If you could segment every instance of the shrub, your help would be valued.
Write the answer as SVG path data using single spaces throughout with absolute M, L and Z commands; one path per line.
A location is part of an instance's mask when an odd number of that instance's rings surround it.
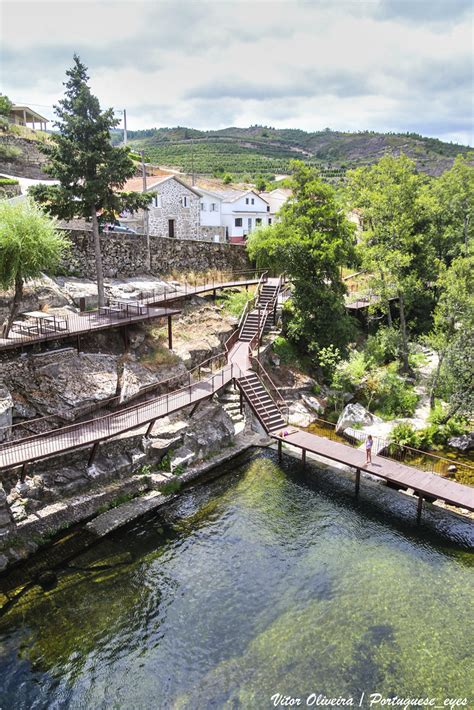
M 409 446 L 414 447 L 416 440 L 416 433 L 414 428 L 411 424 L 405 423 L 398 423 L 393 429 L 390 435 L 390 441 L 395 444 L 403 446 Z
M 182 481 L 178 479 L 172 479 L 160 485 L 159 488 L 160 492 L 165 495 L 170 495 L 175 493 L 180 490 L 182 485 Z
M 227 173 L 223 176 L 222 181 L 225 185 L 231 184 L 233 181 L 233 180 L 232 176 L 228 173 Z
M 383 326 L 380 327 L 375 335 L 369 335 L 365 347 L 365 351 L 366 357 L 378 365 L 384 365 L 396 359 L 398 351 L 399 336 L 397 330 Z
M 0 186 L 14 185 L 18 185 L 19 183 L 17 179 L 11 178 L 0 177 Z
M 278 336 L 274 341 L 272 347 L 275 354 L 279 357 L 282 364 L 287 365 L 293 364 L 296 365 L 298 361 L 298 353 L 295 345 L 283 336 Z
M 16 147 L 3 144 L 0 144 L 0 159 L 15 161 L 22 155 L 22 150 Z
M 400 416 L 412 416 L 416 408 L 418 400 L 418 396 L 411 385 L 406 383 L 400 376 L 387 369 L 380 379 L 380 383 L 376 398 L 376 407 L 381 415 L 390 418 L 394 418 Z
M 331 381 L 335 373 L 337 366 L 341 359 L 340 349 L 332 345 L 320 349 L 318 354 L 319 364 L 323 372 L 323 374 L 326 380 Z

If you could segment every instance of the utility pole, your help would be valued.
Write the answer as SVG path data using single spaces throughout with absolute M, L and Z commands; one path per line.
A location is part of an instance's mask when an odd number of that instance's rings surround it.
M 123 109 L 123 141 L 124 145 L 127 145 L 127 124 L 126 113 L 126 109 Z
M 149 213 L 148 209 L 145 209 L 144 218 L 144 224 L 146 241 L 147 261 L 148 268 L 151 273 L 151 251 L 149 229 Z M 144 151 L 141 151 L 142 165 L 143 191 L 145 193 L 147 190 L 147 181 L 146 168 L 144 160 Z

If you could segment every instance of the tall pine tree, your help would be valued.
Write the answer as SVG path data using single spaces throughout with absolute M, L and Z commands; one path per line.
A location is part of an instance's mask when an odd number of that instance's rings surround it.
M 148 207 L 151 195 L 121 192 L 126 180 L 134 176 L 135 168 L 127 147 L 113 148 L 110 141 L 110 130 L 118 125 L 112 107 L 102 112 L 98 100 L 91 92 L 88 82 L 87 67 L 74 54 L 74 64 L 66 73 L 68 78 L 65 84 L 65 96 L 54 109 L 58 119 L 55 124 L 59 132 L 51 135 L 51 141 L 42 148 L 48 158 L 47 172 L 60 183 L 52 186 L 39 185 L 29 190 L 37 201 L 45 205 L 49 212 L 62 219 L 82 217 L 91 222 L 94 242 L 99 305 L 103 305 L 105 300 L 101 250 L 98 219 L 99 214 L 106 219 L 114 219 L 116 214 L 126 209 L 132 211 Z

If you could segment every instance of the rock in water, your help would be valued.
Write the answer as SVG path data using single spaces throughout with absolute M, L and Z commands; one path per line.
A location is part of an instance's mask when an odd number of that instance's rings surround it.
M 458 437 L 453 437 L 448 441 L 448 445 L 461 451 L 468 451 L 474 448 L 474 431 L 469 433 Z

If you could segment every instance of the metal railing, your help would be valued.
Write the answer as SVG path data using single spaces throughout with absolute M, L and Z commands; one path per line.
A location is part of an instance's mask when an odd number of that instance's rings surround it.
M 101 417 L 11 442 L 0 444 L 0 469 L 11 468 L 32 460 L 37 460 L 114 437 L 122 433 L 139 427 L 208 397 L 232 381 L 234 377 L 234 364 L 229 364 L 207 379 L 191 383 L 184 387 L 156 398 L 149 402 L 145 402 Z
M 140 293 L 138 297 L 138 302 L 152 304 L 157 303 L 164 304 L 175 301 L 184 297 L 213 291 L 223 287 L 235 285 L 236 287 L 240 284 L 260 282 L 261 279 L 266 280 L 268 271 L 252 270 L 250 271 L 223 272 L 218 276 L 212 276 L 210 280 L 197 276 L 194 280 L 182 282 L 171 287 L 166 287 L 162 290 L 154 289 L 150 291 Z

